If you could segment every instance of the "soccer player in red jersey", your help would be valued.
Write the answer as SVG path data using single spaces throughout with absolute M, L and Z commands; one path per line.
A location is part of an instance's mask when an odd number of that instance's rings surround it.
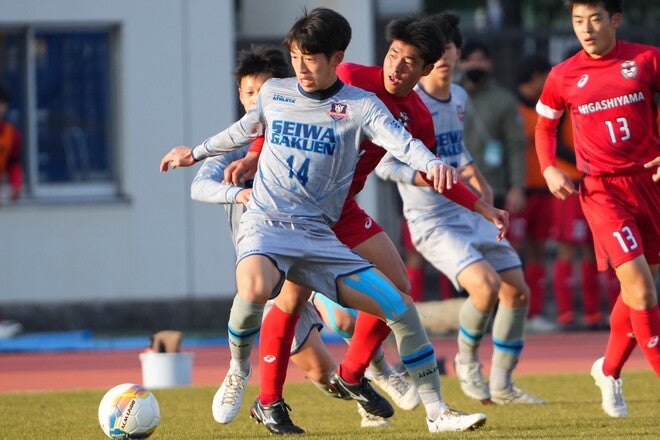
M 382 67 L 368 67 L 348 63 L 337 66 L 337 75 L 342 82 L 374 92 L 385 104 L 396 119 L 414 136 L 431 148 L 436 142 L 431 114 L 413 89 L 423 74 L 428 74 L 444 49 L 444 42 L 434 24 L 416 19 L 395 20 L 389 27 L 391 45 Z M 342 242 L 383 270 L 400 290 L 407 292 L 409 288 L 405 268 L 395 247 L 382 229 L 357 203 L 354 197 L 363 188 L 367 178 L 384 155 L 386 150 L 366 141 L 361 144 L 361 153 L 339 221 L 332 228 Z M 261 373 L 259 402 L 266 405 L 281 398 L 288 360 L 291 332 L 303 301 L 291 301 L 309 295 L 304 287 L 297 287 L 286 282 L 282 288 L 290 294 L 277 296 L 273 307 L 262 323 L 260 345 Z M 361 388 L 366 368 L 390 330 L 384 321 L 373 315 L 359 313 L 349 348 L 334 378 L 335 385 L 352 397 L 362 398 L 353 390 Z M 486 204 L 459 181 L 442 193 L 449 198 L 469 208 L 475 209 Z M 229 170 L 229 180 L 235 181 L 251 167 L 244 164 Z M 420 390 L 421 400 L 428 405 L 430 393 Z M 501 215 L 507 215 L 502 211 L 488 207 Z M 507 223 L 501 233 L 502 237 L 508 228 Z
M 622 392 L 621 369 L 637 343 L 656 374 L 660 377 L 660 312 L 654 280 L 660 266 L 660 219 L 657 214 L 660 203 L 660 138 L 656 129 L 657 112 L 653 98 L 660 89 L 660 48 L 618 40 L 615 33 L 622 20 L 622 0 L 565 0 L 565 4 L 571 13 L 573 28 L 583 50 L 552 69 L 536 108 L 539 115 L 536 131 L 536 144 L 540 165 L 549 188 L 556 197 L 563 199 L 578 194 L 586 218 L 592 231 L 599 270 L 606 270 L 611 264 L 621 284 L 621 292 L 611 314 L 609 339 L 604 356 L 593 364 L 591 373 L 601 392 L 603 409 L 611 417 L 627 416 L 627 408 Z M 578 168 L 584 173 L 578 192 L 567 174 L 555 165 L 556 129 L 564 109 L 571 115 Z

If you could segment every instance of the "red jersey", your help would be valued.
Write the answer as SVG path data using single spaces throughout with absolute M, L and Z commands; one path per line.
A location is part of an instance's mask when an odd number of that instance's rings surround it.
M 660 151 L 660 138 L 655 128 L 657 112 L 654 102 L 654 95 L 660 88 L 660 48 L 634 43 L 619 41 L 610 53 L 601 58 L 595 59 L 582 50 L 572 57 L 554 67 L 547 78 L 544 89 L 536 108 L 540 116 L 536 131 L 536 142 L 541 170 L 555 163 L 556 129 L 564 109 L 568 110 L 571 118 L 578 169 L 588 175 L 610 175 L 633 174 L 643 169 L 643 164 L 656 157 Z
M 431 149 L 435 146 L 435 135 L 432 117 L 430 112 L 415 91 L 404 97 L 397 97 L 387 92 L 384 85 L 382 67 L 374 66 L 365 66 L 352 63 L 341 63 L 337 69 L 337 74 L 340 80 L 347 84 L 361 88 L 374 93 L 386 106 L 392 114 L 408 131 L 414 137 L 420 140 Z M 363 189 L 368 176 L 375 168 L 387 151 L 369 141 L 363 141 L 359 148 L 364 152 L 357 163 L 353 179 L 347 199 L 351 199 Z

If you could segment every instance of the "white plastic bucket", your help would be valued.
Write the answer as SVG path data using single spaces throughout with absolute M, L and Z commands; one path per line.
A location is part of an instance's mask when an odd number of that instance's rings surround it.
M 139 354 L 142 370 L 143 385 L 147 388 L 164 388 L 191 385 L 193 353 L 166 353 L 146 352 Z

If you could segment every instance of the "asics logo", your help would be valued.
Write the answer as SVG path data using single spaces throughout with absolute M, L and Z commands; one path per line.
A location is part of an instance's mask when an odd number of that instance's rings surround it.
M 369 400 L 364 396 L 355 394 L 349 391 L 349 394 L 352 399 L 357 401 L 360 402 L 368 402 Z
M 272 355 L 267 355 L 262 359 L 267 363 L 273 363 L 277 359 L 276 356 Z
M 634 333 L 633 332 L 629 332 L 628 334 L 627 332 L 627 336 L 632 339 L 636 338 L 635 337 Z
M 577 83 L 577 87 L 581 88 L 585 86 L 589 78 L 588 74 L 583 74 Z
M 649 341 L 647 345 L 648 348 L 655 348 L 658 344 L 660 338 L 656 335 L 657 336 L 653 336 Z
M 364 225 L 365 229 L 370 229 L 373 223 L 373 220 L 371 218 L 367 218 Z

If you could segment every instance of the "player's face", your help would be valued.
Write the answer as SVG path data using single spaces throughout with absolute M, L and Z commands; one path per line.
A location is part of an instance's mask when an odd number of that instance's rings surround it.
M 407 96 L 419 81 L 421 77 L 429 73 L 432 68 L 432 65 L 425 66 L 417 48 L 413 46 L 398 40 L 394 40 L 391 44 L 383 62 L 384 78 L 384 85 L 387 92 L 396 96 Z
M 577 4 L 573 6 L 572 15 L 572 22 L 574 31 L 584 50 L 593 58 L 599 58 L 610 52 L 616 44 L 616 29 L 619 25 L 621 20 L 621 14 L 617 13 L 611 16 L 608 13 L 602 6 L 596 7 L 584 4 Z
M 290 56 L 292 65 L 299 83 L 303 90 L 307 92 L 313 92 L 326 89 L 333 85 L 337 79 L 336 70 L 337 65 L 343 60 L 343 52 L 336 52 L 328 59 L 325 54 L 303 54 L 295 43 L 290 47 Z
M 270 76 L 264 73 L 252 75 L 247 75 L 241 78 L 239 85 L 239 99 L 246 112 L 253 108 L 256 104 L 257 96 L 260 89 L 266 80 L 270 78 Z
M 446 44 L 443 56 L 435 63 L 433 69 L 430 74 L 431 78 L 440 83 L 444 83 L 452 81 L 452 77 L 460 54 L 460 51 L 452 41 Z

